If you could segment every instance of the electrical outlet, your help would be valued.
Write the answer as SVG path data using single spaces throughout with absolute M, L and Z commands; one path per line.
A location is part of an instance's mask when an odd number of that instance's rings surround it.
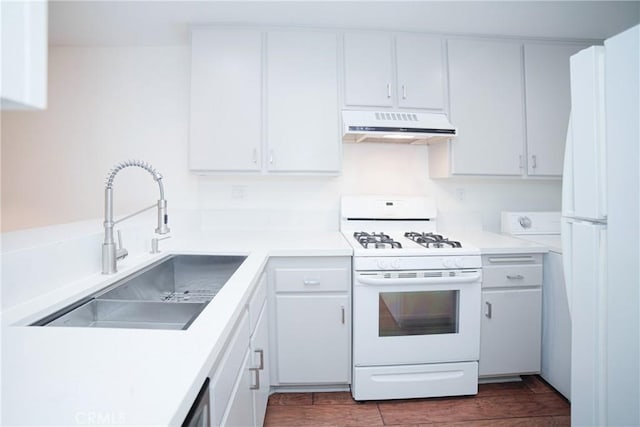
M 464 201 L 466 197 L 466 190 L 463 188 L 456 188 L 455 191 L 455 196 L 458 201 Z

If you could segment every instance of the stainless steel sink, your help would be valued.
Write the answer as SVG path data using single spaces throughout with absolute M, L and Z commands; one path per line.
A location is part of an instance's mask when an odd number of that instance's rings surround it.
M 108 300 L 94 299 L 59 317 L 47 324 L 47 326 L 64 326 L 87 327 L 118 328 L 163 329 L 186 329 L 204 308 L 207 303 L 187 303 L 167 304 L 160 302 L 140 301 Z
M 207 255 L 172 255 L 138 271 L 106 288 L 76 302 L 32 324 L 32 326 L 64 326 L 155 329 L 187 329 L 204 308 L 225 284 L 246 258 L 245 256 Z
M 209 302 L 224 285 L 246 258 L 242 256 L 181 255 L 173 255 L 134 274 L 116 283 L 102 293 L 96 298 L 127 300 L 164 301 L 169 302 Z

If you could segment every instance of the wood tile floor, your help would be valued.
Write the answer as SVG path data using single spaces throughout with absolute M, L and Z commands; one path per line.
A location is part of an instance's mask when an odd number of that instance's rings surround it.
M 479 385 L 479 393 L 475 396 L 385 401 L 370 401 L 359 404 L 353 400 L 349 392 L 303 393 L 288 393 L 274 394 L 270 396 L 264 426 L 271 427 L 289 426 L 340 427 L 399 426 L 406 427 L 457 426 L 503 427 L 508 426 L 570 426 L 570 405 L 565 399 L 538 376 L 524 376 L 522 382 L 483 384 Z

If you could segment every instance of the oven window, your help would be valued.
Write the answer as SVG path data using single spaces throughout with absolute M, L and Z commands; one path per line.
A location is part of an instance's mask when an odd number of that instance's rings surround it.
M 379 294 L 379 336 L 397 336 L 420 335 L 449 334 L 458 332 L 458 312 L 459 290 L 445 291 L 395 292 L 383 292 Z

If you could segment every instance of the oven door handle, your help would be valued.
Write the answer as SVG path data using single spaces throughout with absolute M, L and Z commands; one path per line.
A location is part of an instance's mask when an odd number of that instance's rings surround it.
M 450 284 L 471 283 L 479 281 L 482 276 L 478 273 L 475 274 L 462 276 L 448 277 L 408 278 L 374 278 L 361 275 L 356 276 L 356 282 L 368 285 L 380 286 L 391 285 L 410 285 L 433 284 Z

